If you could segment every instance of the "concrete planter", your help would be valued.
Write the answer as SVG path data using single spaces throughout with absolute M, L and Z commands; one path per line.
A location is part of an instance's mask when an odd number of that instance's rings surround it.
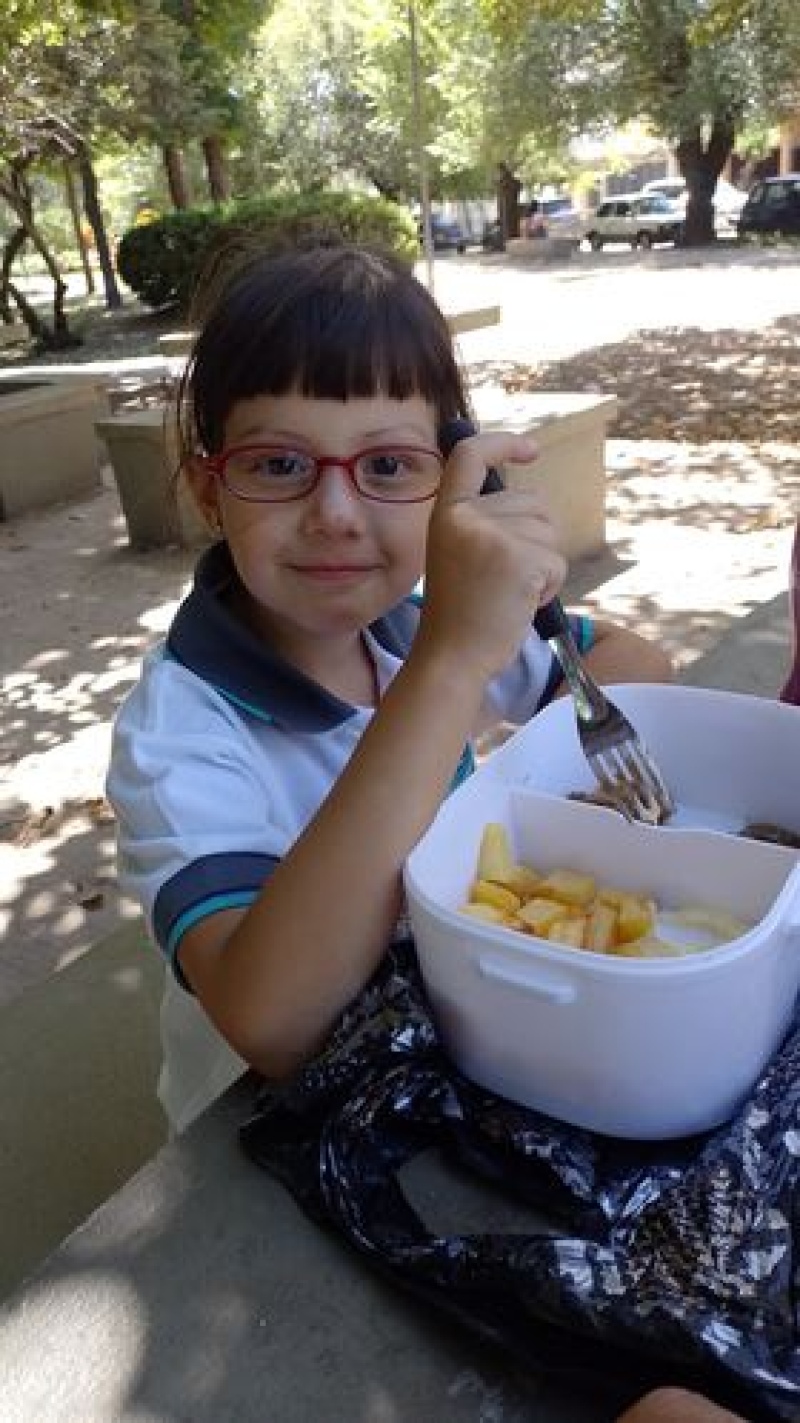
M 0 384 L 0 519 L 7 520 L 35 508 L 87 495 L 99 487 L 101 463 L 94 427 L 98 414 L 107 408 L 106 398 L 91 384 L 32 380 L 4 380 Z
M 106 445 L 132 547 L 139 550 L 173 544 L 190 545 L 210 542 L 211 535 L 182 483 L 174 483 L 177 456 L 174 432 L 169 421 L 165 421 L 165 406 L 159 405 L 116 415 L 95 422 L 97 433 Z
M 509 487 L 533 481 L 542 492 L 559 534 L 561 549 L 569 560 L 594 555 L 604 550 L 606 509 L 605 439 L 608 426 L 618 411 L 617 397 L 550 392 L 509 394 L 498 388 L 477 389 L 474 396 L 475 411 L 482 429 L 502 429 L 531 436 L 537 447 L 539 457 L 529 465 L 508 465 L 504 473 Z

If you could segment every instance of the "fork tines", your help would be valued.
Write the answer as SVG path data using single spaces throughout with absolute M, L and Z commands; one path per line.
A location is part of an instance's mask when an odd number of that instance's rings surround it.
M 620 803 L 620 809 L 637 820 L 656 825 L 663 823 L 674 811 L 674 802 L 657 767 L 638 738 L 630 738 L 607 746 L 601 751 L 592 750 L 588 754 L 589 762 L 599 783 L 608 794 Z

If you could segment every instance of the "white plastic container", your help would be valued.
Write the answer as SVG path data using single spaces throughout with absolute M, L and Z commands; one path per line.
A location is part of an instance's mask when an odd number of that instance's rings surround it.
M 752 820 L 770 820 L 800 832 L 800 711 L 761 699 L 679 687 L 614 688 L 613 692 L 657 757 L 680 805 L 673 829 L 630 826 L 614 812 L 568 801 L 565 793 L 592 785 L 575 737 L 572 705 L 560 701 L 522 730 L 451 796 L 407 862 L 406 887 L 422 972 L 446 1047 L 466 1075 L 499 1093 L 567 1121 L 615 1136 L 662 1139 L 708 1129 L 729 1117 L 756 1081 L 790 1024 L 800 983 L 800 854 L 727 833 Z M 487 820 L 505 823 L 517 858 L 545 871 L 560 866 L 591 872 L 601 881 L 653 896 L 666 909 L 701 903 L 725 908 L 754 927 L 732 943 L 683 958 L 637 960 L 583 953 L 459 915 L 474 877 L 480 836 Z

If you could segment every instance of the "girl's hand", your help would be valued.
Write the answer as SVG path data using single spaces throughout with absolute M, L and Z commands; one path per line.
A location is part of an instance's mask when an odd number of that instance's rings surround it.
M 450 455 L 432 513 L 428 533 L 425 584 L 425 604 L 417 641 L 424 647 L 457 652 L 462 669 L 486 682 L 512 660 L 528 631 L 536 608 L 551 599 L 562 585 L 567 564 L 556 547 L 556 534 L 540 496 L 532 489 L 502 490 L 481 496 L 480 491 L 489 466 L 531 462 L 536 447 L 524 437 L 498 432 L 475 435 L 458 443 Z

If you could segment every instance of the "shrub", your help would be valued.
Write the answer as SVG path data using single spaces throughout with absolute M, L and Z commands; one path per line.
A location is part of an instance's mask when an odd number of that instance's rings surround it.
M 154 308 L 174 304 L 185 305 L 210 246 L 224 219 L 216 209 L 198 209 L 174 212 L 143 225 L 137 225 L 124 232 L 117 249 L 117 266 L 120 276 L 144 303 Z
M 200 277 L 214 285 L 240 262 L 257 252 L 274 253 L 299 247 L 350 242 L 388 249 L 411 264 L 418 255 L 418 241 L 413 217 L 403 208 L 382 198 L 359 194 L 327 192 L 311 194 L 281 194 L 231 203 L 221 208 L 197 208 L 173 213 L 126 231 L 118 246 L 117 263 L 120 276 L 145 304 L 156 307 L 175 304 L 188 311 Z

